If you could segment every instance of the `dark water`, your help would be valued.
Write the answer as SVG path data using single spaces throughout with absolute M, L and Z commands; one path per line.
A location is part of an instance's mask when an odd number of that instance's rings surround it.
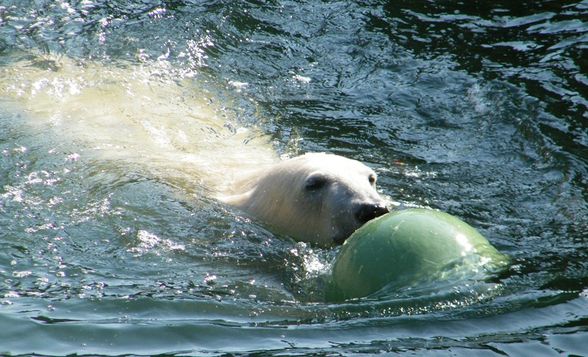
M 278 154 L 328 151 L 361 160 L 378 170 L 381 190 L 399 204 L 427 206 L 450 212 L 474 225 L 500 250 L 514 257 L 512 268 L 489 281 L 431 291 L 404 291 L 395 296 L 338 304 L 325 302 L 321 294 L 322 271 L 337 251 L 316 249 L 289 241 L 237 216 L 203 195 L 195 200 L 178 199 L 179 187 L 146 174 L 138 167 L 71 156 L 81 149 L 44 130 L 28 128 L 19 112 L 3 104 L 0 118 L 0 352 L 11 354 L 208 354 L 266 352 L 278 354 L 341 354 L 395 352 L 416 355 L 588 355 L 588 1 L 485 2 L 411 1 L 318 2 L 78 1 L 3 1 L 0 5 L 0 63 L 6 69 L 23 53 L 61 55 L 82 62 L 141 62 L 164 57 L 176 69 L 191 69 L 233 103 L 230 110 L 244 123 L 255 125 L 273 138 Z

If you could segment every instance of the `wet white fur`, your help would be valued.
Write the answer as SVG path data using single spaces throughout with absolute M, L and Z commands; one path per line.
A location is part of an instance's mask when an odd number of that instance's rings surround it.
M 271 226 L 274 231 L 289 235 L 298 240 L 313 242 L 325 246 L 331 245 L 346 238 L 362 224 L 355 215 L 355 209 L 362 204 L 379 204 L 383 202 L 375 187 L 376 173 L 364 164 L 341 156 L 321 153 L 311 153 L 280 162 L 264 169 L 241 181 L 236 183 L 235 190 L 242 193 L 221 197 L 221 200 L 237 207 L 251 216 Z M 322 183 L 319 188 L 308 187 L 318 180 Z

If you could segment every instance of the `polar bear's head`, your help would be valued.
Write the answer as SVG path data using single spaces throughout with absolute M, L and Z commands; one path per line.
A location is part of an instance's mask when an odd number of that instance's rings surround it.
M 250 182 L 250 186 L 245 193 L 225 198 L 225 202 L 232 204 L 254 218 L 263 221 L 276 232 L 288 235 L 297 240 L 312 242 L 324 246 L 343 243 L 354 231 L 369 220 L 388 212 L 385 203 L 376 190 L 376 175 L 374 171 L 360 162 L 332 154 L 312 153 L 293 158 L 276 164 L 256 175 Z

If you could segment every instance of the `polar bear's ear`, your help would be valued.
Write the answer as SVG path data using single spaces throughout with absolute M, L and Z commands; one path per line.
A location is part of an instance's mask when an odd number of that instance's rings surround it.
M 375 173 L 371 173 L 368 177 L 369 183 L 374 186 L 376 183 L 377 179 L 377 175 Z
M 317 172 L 310 174 L 306 179 L 304 188 L 308 191 L 317 191 L 323 188 L 328 184 L 329 180 L 327 176 L 322 173 L 318 172 Z

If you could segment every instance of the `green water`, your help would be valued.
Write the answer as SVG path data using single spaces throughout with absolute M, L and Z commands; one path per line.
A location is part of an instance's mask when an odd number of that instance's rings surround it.
M 104 133 L 126 137 L 103 117 L 117 98 L 93 106 L 98 109 L 81 118 L 78 110 L 67 125 L 59 127 L 51 114 L 66 112 L 58 100 L 41 102 L 28 91 L 20 98 L 3 91 L 0 100 L 0 354 L 183 355 L 267 353 L 339 355 L 390 352 L 412 355 L 588 355 L 588 171 L 588 54 L 588 1 L 489 2 L 369 1 L 363 2 L 31 1 L 3 1 L 0 5 L 0 68 L 21 83 L 31 73 L 52 73 L 63 60 L 98 75 L 97 83 L 71 73 L 95 93 L 126 93 L 128 68 L 165 63 L 147 82 L 157 100 L 153 106 L 170 111 L 148 119 L 154 128 L 189 128 L 191 95 L 214 106 L 216 115 L 263 136 L 277 155 L 293 155 L 311 151 L 328 151 L 363 161 L 378 172 L 380 189 L 395 205 L 431 207 L 449 212 L 477 228 L 494 246 L 514 259 L 508 271 L 484 281 L 401 290 L 393 294 L 336 304 L 325 301 L 324 285 L 337 250 L 315 248 L 280 237 L 215 201 L 198 180 L 190 181 L 190 169 L 170 164 L 171 153 L 195 154 L 190 147 L 161 153 L 135 142 L 101 156 L 95 147 Z M 115 105 L 140 113 L 125 96 Z M 105 80 L 94 67 L 113 69 Z M 57 99 L 68 93 L 62 88 L 51 93 Z

